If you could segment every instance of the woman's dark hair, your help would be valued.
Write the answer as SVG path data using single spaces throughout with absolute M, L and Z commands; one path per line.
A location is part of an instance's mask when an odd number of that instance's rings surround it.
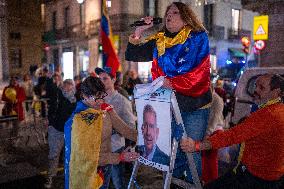
M 175 5 L 178 9 L 180 13 L 181 18 L 185 23 L 186 21 L 187 26 L 188 26 L 193 30 L 191 31 L 197 32 L 206 31 L 206 30 L 202 23 L 197 17 L 193 10 L 187 5 L 181 2 L 174 2 L 168 6 L 166 10 L 164 18 L 166 18 L 166 15 L 172 5 Z
M 89 76 L 82 82 L 81 87 L 81 95 L 83 94 L 87 96 L 95 96 L 101 93 L 105 93 L 105 87 L 101 80 L 99 78 L 91 76 Z

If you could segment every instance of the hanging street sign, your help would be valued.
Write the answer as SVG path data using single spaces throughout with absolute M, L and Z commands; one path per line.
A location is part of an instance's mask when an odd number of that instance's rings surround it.
M 269 19 L 268 15 L 263 15 L 265 16 L 255 16 L 254 19 L 253 36 L 253 40 L 268 40 L 268 27 Z
M 254 42 L 256 43 L 254 45 L 257 50 L 259 50 L 259 51 L 264 49 L 266 45 L 264 41 L 262 40 L 258 40 Z

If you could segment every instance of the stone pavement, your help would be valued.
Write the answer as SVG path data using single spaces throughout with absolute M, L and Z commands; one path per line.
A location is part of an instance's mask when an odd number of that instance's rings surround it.
M 29 138 L 22 137 L 19 141 L 15 142 L 11 141 L 6 142 L 6 144 L 0 144 L 0 161 L 2 164 L 0 162 L 0 189 L 37 189 L 43 188 L 44 178 L 48 165 L 48 146 L 41 137 L 40 141 L 36 135 L 30 135 Z M 163 183 L 163 179 L 162 172 L 152 168 L 144 166 L 140 166 L 138 171 L 138 175 L 136 180 L 140 188 L 147 189 L 158 189 L 162 188 Z M 60 171 L 54 181 L 53 189 L 64 189 L 64 178 L 63 171 Z M 219 171 L 221 175 L 225 173 L 228 169 L 232 168 L 233 164 L 230 160 L 226 163 L 219 164 Z M 130 167 L 126 171 L 125 178 L 127 184 L 131 173 Z M 30 130 L 26 128 L 21 130 L 18 134 L 22 135 L 22 133 L 30 133 L 24 130 Z M 4 128 L 0 126 L 0 132 L 3 136 L 5 134 L 3 130 Z M 61 157 L 61 162 L 60 167 L 63 168 L 63 161 Z M 36 132 L 35 130 L 31 130 L 32 132 Z M 111 186 L 110 189 L 114 189 Z
M 39 189 L 43 188 L 44 178 L 45 174 L 41 175 L 41 173 L 46 173 L 47 167 L 47 157 L 48 149 L 46 145 L 46 147 L 35 150 L 28 150 L 24 152 L 18 152 L 18 158 L 12 162 L 8 163 L 8 167 L 0 167 L 0 179 L 6 178 L 6 182 L 1 184 L 0 180 L 0 189 Z M 140 166 L 138 171 L 138 175 L 136 180 L 138 184 L 141 189 L 161 189 L 163 185 L 163 178 L 161 172 L 149 167 L 144 166 Z M 64 189 L 64 176 L 63 171 L 60 171 L 54 181 L 53 189 Z M 128 183 L 131 171 L 129 169 L 125 175 L 126 183 Z M 221 164 L 223 171 L 231 167 L 229 164 Z M 59 167 L 63 167 L 62 161 Z M 114 189 L 111 185 L 109 189 Z M 171 187 L 176 189 L 178 187 Z

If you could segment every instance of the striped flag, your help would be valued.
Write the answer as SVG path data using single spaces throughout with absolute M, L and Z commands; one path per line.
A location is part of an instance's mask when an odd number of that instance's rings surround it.
M 106 0 L 102 0 L 102 8 L 101 27 L 101 34 L 103 53 L 103 67 L 109 67 L 111 68 L 111 72 L 114 76 L 120 65 L 119 61 L 114 48 L 113 43 L 112 31 L 111 30 L 110 23 L 107 11 Z

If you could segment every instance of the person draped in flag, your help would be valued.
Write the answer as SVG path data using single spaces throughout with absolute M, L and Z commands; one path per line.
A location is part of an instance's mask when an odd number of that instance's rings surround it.
M 105 91 L 105 87 L 101 80 L 98 78 L 90 76 L 81 84 L 81 97 L 83 100 L 78 102 L 75 110 L 64 126 L 65 150 L 65 189 L 106 189 L 103 178 L 105 173 L 111 170 L 112 164 L 117 164 L 121 162 L 129 162 L 134 161 L 140 156 L 135 152 L 129 152 L 127 149 L 120 153 L 112 153 L 111 142 L 111 138 L 113 129 L 125 137 L 133 141 L 137 141 L 137 131 L 126 124 L 117 114 L 110 105 L 106 104 L 103 99 L 107 94 Z
M 101 25 L 101 29 L 100 34 L 101 32 L 101 37 L 103 52 L 103 67 L 110 67 L 112 72 L 112 73 L 110 74 L 115 75 L 120 65 L 119 61 L 114 48 L 113 43 L 113 39 L 112 32 L 108 15 L 107 11 L 106 2 L 105 0 L 102 0 L 102 10 Z
M 180 2 L 174 2 L 167 7 L 164 18 L 164 26 L 162 30 L 151 36 L 143 40 L 141 37 L 144 31 L 153 26 L 153 17 L 148 17 L 142 18 L 147 25 L 137 27 L 134 34 L 130 35 L 126 53 L 126 60 L 137 62 L 141 62 L 152 61 L 152 78 L 155 79 L 160 76 L 165 76 L 164 87 L 172 88 L 175 92 L 185 127 L 186 133 L 195 140 L 202 140 L 205 135 L 208 123 L 208 119 L 212 97 L 210 89 L 210 73 L 209 50 L 209 42 L 206 30 L 202 24 L 197 18 L 193 11 L 185 4 Z M 188 181 L 192 181 L 191 175 L 187 161 L 186 155 L 178 148 L 177 156 L 173 176 L 180 178 L 186 170 L 186 177 Z M 201 154 L 198 152 L 193 154 L 198 171 L 200 177 L 201 174 Z M 174 131 L 177 126 L 173 120 L 172 131 Z

